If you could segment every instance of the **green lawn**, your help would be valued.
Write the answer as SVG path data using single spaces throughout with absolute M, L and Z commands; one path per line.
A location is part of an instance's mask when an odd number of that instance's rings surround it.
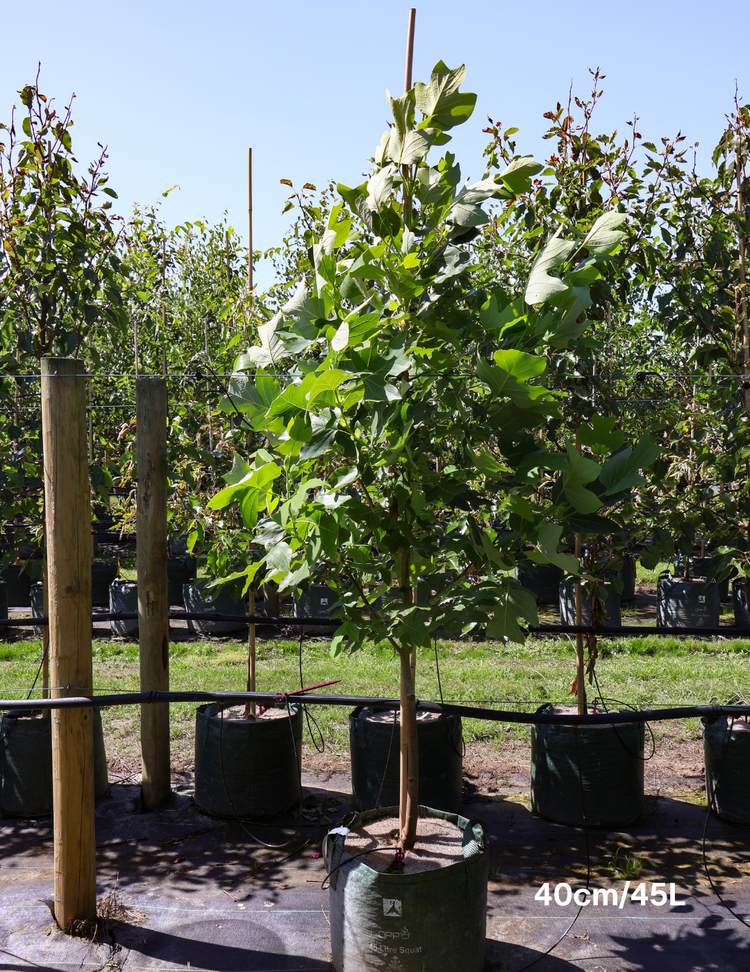
M 740 701 L 750 697 L 750 640 L 722 640 L 647 636 L 641 639 L 602 640 L 597 671 L 603 695 L 629 705 L 646 707 Z M 546 701 L 565 702 L 574 669 L 572 640 L 563 638 L 529 639 L 525 645 L 501 646 L 497 643 L 437 642 L 444 700 L 531 710 Z M 326 690 L 334 693 L 391 696 L 398 693 L 398 664 L 390 647 L 380 646 L 332 661 L 327 640 L 306 640 L 303 647 L 303 675 L 306 686 L 340 677 L 341 683 Z M 243 690 L 246 677 L 245 644 L 234 640 L 171 643 L 171 687 L 176 690 Z M 94 640 L 94 689 L 97 693 L 139 690 L 137 644 Z M 0 694 L 5 698 L 25 697 L 31 687 L 42 655 L 40 641 L 0 642 Z M 258 643 L 258 689 L 272 691 L 294 690 L 300 686 L 298 642 L 277 640 Z M 103 711 L 108 755 L 114 766 L 133 768 L 138 759 L 138 707 L 124 706 Z M 347 707 L 314 707 L 311 711 L 320 725 L 330 757 L 348 757 Z M 177 768 L 192 763 L 195 704 L 177 703 L 171 709 L 174 763 Z M 468 719 L 464 727 L 467 741 L 483 740 L 494 748 L 510 737 L 525 741 L 529 727 Z M 439 699 L 434 652 L 419 651 L 416 691 L 424 699 Z M 687 720 L 679 729 L 690 736 L 699 734 L 699 720 Z M 666 724 L 654 725 L 657 739 L 668 730 Z

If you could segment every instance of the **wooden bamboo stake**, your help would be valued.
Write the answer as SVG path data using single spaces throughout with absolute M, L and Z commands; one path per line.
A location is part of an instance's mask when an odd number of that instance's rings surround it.
M 584 646 L 583 634 L 579 631 L 576 635 L 576 654 L 577 668 L 576 681 L 578 714 L 587 714 L 587 703 L 585 685 Z M 576 626 L 582 626 L 582 594 L 580 578 L 575 581 L 575 608 Z M 582 549 L 581 533 L 575 533 L 575 556 L 580 565 Z M 580 455 L 581 449 L 578 433 L 576 429 L 576 449 Z
M 86 382 L 82 360 L 44 357 L 41 361 L 42 385 L 41 389 L 46 531 L 48 562 L 50 667 L 53 699 L 92 692 L 90 497 L 86 435 Z M 54 859 L 54 915 L 60 927 L 67 930 L 72 920 L 93 921 L 96 917 L 93 708 L 55 709 L 52 718 L 52 736 Z
M 248 301 L 248 309 L 245 324 L 245 342 L 249 348 L 250 336 L 250 327 L 252 312 L 253 290 L 253 224 L 252 201 L 252 148 L 248 148 L 248 279 L 247 283 Z
M 414 695 L 414 685 L 416 658 L 415 648 L 411 650 L 408 668 L 403 657 L 401 662 L 400 693 L 401 714 L 400 725 L 400 771 L 399 804 L 400 829 L 403 836 L 407 818 L 408 774 L 410 770 L 408 757 L 409 747 L 408 730 L 405 706 L 410 695 Z M 405 93 L 412 87 L 413 54 L 416 8 L 411 8 L 409 14 L 405 74 Z M 402 566 L 401 589 L 403 603 L 409 603 L 409 551 L 402 550 Z M 410 213 L 410 200 L 404 183 L 403 216 L 405 227 Z M 414 761 L 418 758 L 415 746 Z M 404 176 L 409 168 L 404 165 Z M 407 685 L 410 676 L 411 688 Z
M 743 401 L 746 411 L 750 412 L 750 389 L 745 387 L 750 381 L 750 331 L 746 290 L 746 250 L 744 224 L 744 216 L 746 205 L 745 180 L 744 162 L 742 156 L 742 142 L 739 130 L 737 134 L 738 144 L 735 156 L 735 164 L 737 188 L 737 211 L 740 217 L 738 224 L 740 311 L 741 316 Z
M 251 622 L 248 626 L 248 660 L 247 683 L 247 692 L 256 692 L 256 630 L 255 623 Z M 250 616 L 255 615 L 255 593 L 251 590 L 248 597 L 248 607 Z M 256 706 L 255 702 L 249 702 L 246 708 L 246 715 L 255 716 L 256 712 Z
M 411 8 L 409 12 L 409 16 L 407 38 L 406 63 L 405 72 L 405 83 L 404 88 L 405 94 L 412 86 L 413 55 L 415 30 L 416 8 Z
M 137 517 L 136 530 L 140 674 L 140 691 L 169 691 L 169 637 L 167 559 L 167 524 L 166 437 L 167 395 L 166 382 L 160 378 L 139 378 L 136 384 L 137 463 Z M 169 703 L 141 705 L 142 794 L 145 807 L 150 810 L 171 796 Z

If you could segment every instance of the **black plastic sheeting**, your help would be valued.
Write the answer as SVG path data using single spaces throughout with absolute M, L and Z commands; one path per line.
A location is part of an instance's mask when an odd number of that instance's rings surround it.
M 332 959 L 335 972 L 382 972 L 388 970 L 405 972 L 482 972 L 485 960 L 488 868 L 489 853 L 485 825 L 480 821 L 436 811 L 420 805 L 419 816 L 443 819 L 463 830 L 463 860 L 431 870 L 414 873 L 385 873 L 375 870 L 358 858 L 352 858 L 345 849 L 346 827 L 327 834 L 324 844 L 324 860 L 330 879 L 330 915 Z M 349 830 L 381 818 L 398 817 L 398 807 L 352 815 L 348 823 Z
M 709 804 L 720 817 L 730 822 L 750 826 L 750 728 L 744 721 L 741 727 L 730 723 L 724 715 L 715 720 L 703 719 L 704 731 L 704 757 L 707 795 Z
M 637 820 L 644 811 L 644 727 L 643 723 L 627 725 L 572 726 L 536 725 L 531 730 L 531 795 L 532 809 L 545 818 L 568 825 L 601 827 L 622 826 Z
M 398 804 L 399 799 L 400 755 L 400 724 L 399 720 L 375 721 L 370 717 L 373 711 L 372 707 L 358 707 L 349 716 L 352 793 L 355 807 L 360 811 Z M 463 744 L 461 718 L 455 715 L 442 715 L 438 719 L 418 720 L 419 780 L 419 803 L 445 812 L 456 813 L 461 805 Z
M 195 767 L 195 802 L 199 809 L 214 816 L 246 818 L 274 815 L 288 810 L 300 801 L 301 786 L 302 712 L 300 704 L 291 703 L 289 717 L 252 721 L 221 718 L 218 703 L 200 706 L 196 714 Z
M 53 799 L 51 718 L 44 718 L 38 711 L 29 713 L 11 712 L 4 715 L 0 728 L 0 810 L 6 814 L 25 817 L 33 817 L 53 813 Z M 94 759 L 94 787 L 96 801 L 104 799 L 109 791 L 108 777 L 101 716 L 98 708 L 93 709 Z

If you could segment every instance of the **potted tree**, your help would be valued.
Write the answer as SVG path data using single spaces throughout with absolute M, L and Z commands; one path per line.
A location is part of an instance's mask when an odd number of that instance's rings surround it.
M 434 628 L 486 629 L 490 638 L 521 640 L 519 621 L 537 622 L 535 598 L 511 577 L 516 551 L 531 543 L 537 560 L 577 570 L 577 561 L 559 554 L 560 537 L 571 515 L 589 523 L 591 468 L 571 444 L 552 454 L 533 433 L 560 415 L 555 396 L 541 382 L 550 355 L 586 330 L 590 285 L 599 278 L 598 265 L 619 246 L 621 215 L 609 213 L 578 240 L 553 239 L 527 269 L 525 300 L 477 274 L 469 244 L 487 218 L 482 203 L 493 198 L 508 202 L 531 189 L 531 178 L 542 168 L 528 157 L 514 159 L 501 173 L 465 187 L 452 153 L 428 163 L 428 150 L 449 140 L 448 130 L 471 114 L 476 96 L 460 92 L 464 69 L 450 70 L 440 62 L 427 84 L 418 84 L 390 103 L 394 119 L 380 143 L 371 176 L 354 190 L 341 184 L 323 236 L 311 240 L 311 274 L 278 315 L 259 328 L 260 343 L 238 359 L 229 394 L 263 441 L 246 476 L 220 502 L 237 501 L 264 550 L 263 565 L 282 591 L 302 586 L 320 565 L 339 595 L 334 610 L 341 624 L 331 643 L 333 657 L 386 640 L 400 661 L 400 806 L 363 813 L 327 840 L 334 968 L 374 967 L 370 944 L 380 925 L 409 939 L 409 947 L 395 952 L 404 969 L 448 969 L 459 952 L 467 970 L 483 966 L 487 862 L 486 834 L 478 823 L 420 806 L 415 680 L 416 650 L 429 644 Z M 454 839 L 455 863 L 422 871 L 427 843 Z M 552 470 L 560 482 L 554 497 L 539 499 L 537 486 Z M 262 566 L 253 563 L 240 573 L 251 584 Z M 402 602 L 380 597 L 394 586 L 406 593 Z M 426 604 L 413 595 L 419 583 L 428 594 Z M 358 855 L 369 848 L 381 849 L 365 861 Z

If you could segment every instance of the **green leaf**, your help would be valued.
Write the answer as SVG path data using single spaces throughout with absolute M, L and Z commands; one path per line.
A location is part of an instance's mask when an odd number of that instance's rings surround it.
M 418 82 L 414 87 L 416 105 L 425 117 L 418 127 L 420 129 L 434 129 L 443 132 L 467 120 L 472 114 L 476 101 L 476 95 L 458 91 L 464 79 L 466 71 L 464 65 L 454 70 L 449 69 L 440 60 L 433 70 L 430 82 L 426 85 Z
M 609 255 L 615 250 L 626 234 L 618 229 L 627 219 L 626 214 L 610 211 L 600 216 L 596 221 L 582 243 L 582 247 L 587 249 L 591 252 L 601 255 Z
M 343 321 L 336 332 L 330 343 L 332 351 L 339 352 L 347 347 L 349 340 L 349 325 L 347 321 Z
M 542 564 L 551 563 L 571 574 L 577 574 L 579 569 L 578 561 L 574 556 L 560 552 L 558 548 L 563 530 L 563 526 L 559 524 L 547 523 L 537 536 L 537 550 L 530 553 L 527 558 L 533 562 Z
M 518 194 L 528 191 L 531 187 L 531 178 L 543 170 L 543 165 L 537 162 L 530 156 L 524 156 L 511 161 L 499 176 L 505 184 L 513 193 Z
M 569 288 L 560 278 L 549 275 L 549 271 L 563 263 L 575 250 L 577 245 L 573 242 L 562 240 L 556 234 L 545 247 L 533 263 L 525 293 L 525 302 L 532 306 L 537 306 L 564 292 Z
M 538 614 L 534 595 L 515 581 L 509 579 L 505 579 L 497 602 L 494 608 L 492 617 L 487 628 L 488 637 L 495 640 L 507 640 L 518 643 L 524 643 L 524 635 L 518 624 L 518 617 L 523 618 L 528 624 L 538 625 Z
M 591 416 L 591 425 L 583 423 L 578 427 L 578 436 L 581 443 L 589 448 L 597 455 L 602 455 L 619 449 L 622 445 L 624 438 L 624 432 L 614 430 L 617 418 L 601 416 L 595 414 Z

